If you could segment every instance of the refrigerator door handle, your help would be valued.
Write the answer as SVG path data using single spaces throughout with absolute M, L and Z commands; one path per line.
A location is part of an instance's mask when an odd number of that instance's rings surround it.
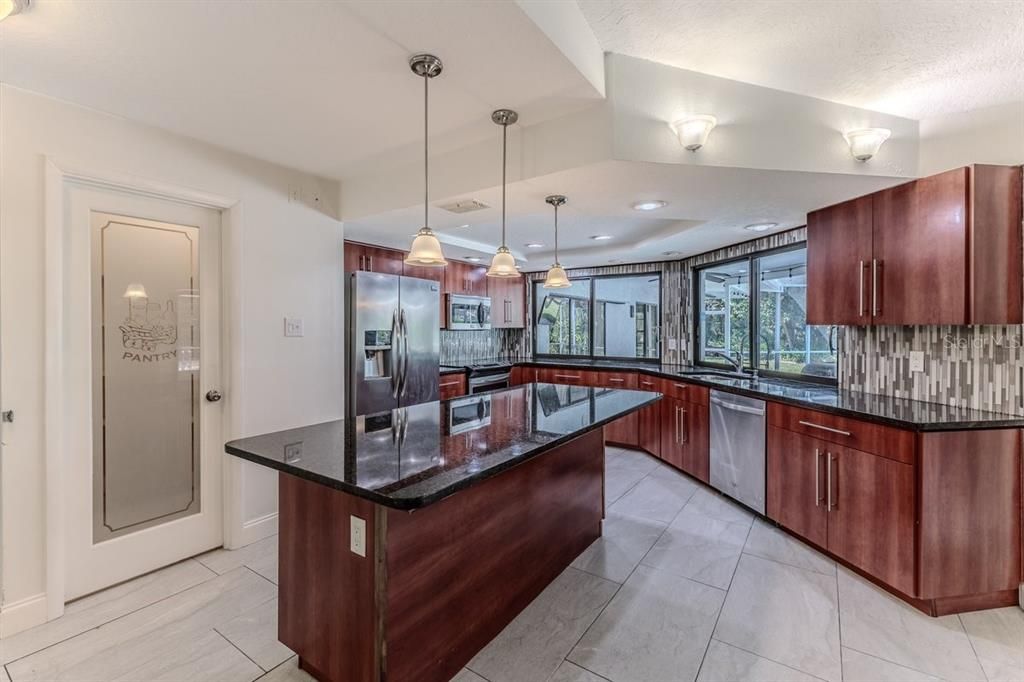
M 399 311 L 399 320 L 400 332 L 402 339 L 402 356 L 401 361 L 402 365 L 401 372 L 401 382 L 399 396 L 404 396 L 407 388 L 408 375 L 409 353 L 408 330 L 404 307 Z
M 401 370 L 400 360 L 401 356 L 400 347 L 399 309 L 396 308 L 393 312 L 391 328 L 391 341 L 392 357 L 391 366 L 392 396 L 397 399 L 400 390 Z

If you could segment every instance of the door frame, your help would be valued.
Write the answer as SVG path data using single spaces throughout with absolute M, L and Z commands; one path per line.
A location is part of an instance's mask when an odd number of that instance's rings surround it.
M 68 407 L 63 369 L 68 357 L 64 325 L 64 287 L 66 280 L 66 239 L 71 229 L 64 192 L 70 185 L 112 191 L 217 210 L 221 213 L 221 341 L 223 394 L 222 437 L 226 440 L 234 438 L 241 423 L 241 402 L 232 397 L 243 394 L 242 362 L 241 277 L 241 243 L 242 201 L 191 188 L 124 174 L 80 167 L 46 156 L 44 160 L 44 249 L 45 253 L 44 300 L 44 448 L 45 474 L 45 552 L 46 620 L 52 620 L 64 614 L 65 580 L 64 466 L 68 453 L 65 445 Z M 241 515 L 241 463 L 234 458 L 222 457 L 223 544 L 236 547 L 243 531 Z

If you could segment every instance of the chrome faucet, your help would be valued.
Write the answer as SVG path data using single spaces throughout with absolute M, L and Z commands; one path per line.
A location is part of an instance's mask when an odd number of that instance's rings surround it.
M 729 354 L 719 351 L 708 351 L 707 355 L 720 357 L 726 361 L 732 367 L 734 371 L 738 373 L 742 371 L 742 367 L 741 362 L 738 362 L 732 358 Z

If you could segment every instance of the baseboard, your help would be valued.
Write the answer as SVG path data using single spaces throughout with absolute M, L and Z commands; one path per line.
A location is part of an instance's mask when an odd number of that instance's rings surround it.
M 0 638 L 7 637 L 17 633 L 47 622 L 47 601 L 45 592 L 4 605 L 0 610 Z
M 278 512 L 273 512 L 258 518 L 244 522 L 237 538 L 237 543 L 227 549 L 235 549 L 247 545 L 278 533 Z

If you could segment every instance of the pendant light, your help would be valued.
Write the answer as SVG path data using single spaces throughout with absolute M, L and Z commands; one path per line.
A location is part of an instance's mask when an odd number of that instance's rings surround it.
M 411 248 L 404 262 L 409 265 L 426 266 L 445 266 L 447 262 L 444 257 L 439 240 L 430 228 L 428 219 L 429 203 L 429 128 L 428 89 L 430 79 L 440 74 L 443 68 L 441 60 L 435 56 L 427 54 L 420 54 L 412 57 L 409 62 L 411 70 L 424 79 L 424 223 L 413 240 Z
M 507 109 L 500 109 L 493 112 L 491 118 L 494 123 L 502 126 L 503 133 L 502 156 L 502 235 L 501 244 L 492 260 L 491 265 L 486 274 L 488 277 L 501 278 L 515 278 L 520 276 L 515 260 L 506 244 L 506 199 L 507 185 L 506 181 L 507 159 L 507 130 L 508 126 L 517 122 L 518 114 L 514 111 Z
M 566 203 L 567 199 L 564 195 L 552 195 L 545 198 L 545 201 L 554 207 L 554 239 L 555 261 L 547 273 L 543 286 L 545 288 L 566 288 L 572 286 L 568 278 L 558 259 L 558 208 Z

